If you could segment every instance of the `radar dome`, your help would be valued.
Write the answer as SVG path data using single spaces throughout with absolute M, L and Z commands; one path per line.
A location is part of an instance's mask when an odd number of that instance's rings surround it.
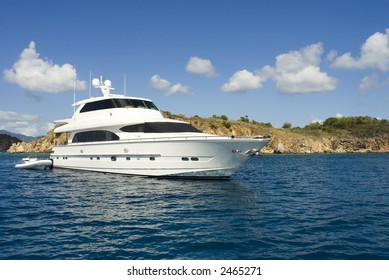
M 110 80 L 105 80 L 104 83 L 105 86 L 110 87 L 112 86 L 112 84 Z
M 99 79 L 96 78 L 92 80 L 92 84 L 95 88 L 96 87 L 100 86 L 100 82 Z

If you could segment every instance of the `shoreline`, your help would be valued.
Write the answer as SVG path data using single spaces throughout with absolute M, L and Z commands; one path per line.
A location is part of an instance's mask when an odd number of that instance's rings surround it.
M 329 136 L 322 137 L 301 135 L 278 135 L 272 134 L 270 143 L 261 150 L 260 154 L 356 154 L 379 153 L 389 153 L 389 136 L 380 136 L 368 138 L 357 138 L 345 137 L 345 138 Z M 5 152 L 12 154 L 16 153 L 49 154 L 52 152 L 52 147 L 56 145 L 67 145 L 67 135 L 65 134 L 55 137 L 51 131 L 47 136 L 41 139 L 26 143 L 22 142 L 15 143 Z
M 389 121 L 385 120 L 379 120 L 367 117 L 331 118 L 325 121 L 323 125 L 316 124 L 312 124 L 304 128 L 274 128 L 266 124 L 253 121 L 230 120 L 226 117 L 220 117 L 216 116 L 209 118 L 202 118 L 197 116 L 189 118 L 182 115 L 175 115 L 168 113 L 164 113 L 165 117 L 189 123 L 204 133 L 225 136 L 257 136 L 270 135 L 271 141 L 261 150 L 261 154 L 338 154 L 361 153 L 389 153 Z M 14 143 L 7 150 L 8 153 L 50 153 L 53 146 L 60 145 L 66 145 L 69 135 L 66 133 L 56 135 L 53 128 L 44 137 L 27 143 L 23 142 Z

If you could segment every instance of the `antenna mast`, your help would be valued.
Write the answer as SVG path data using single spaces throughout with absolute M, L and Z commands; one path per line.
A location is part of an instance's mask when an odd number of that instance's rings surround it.
M 75 75 L 73 78 L 73 104 L 75 104 L 76 96 L 76 84 Z M 75 106 L 73 106 L 73 115 L 75 112 Z
M 89 74 L 89 98 L 91 98 L 91 86 L 92 80 L 91 76 L 92 74 L 90 69 Z
M 124 73 L 124 78 L 123 76 L 124 82 L 123 80 L 124 86 L 124 95 L 126 95 L 126 82 L 127 84 L 126 79 L 126 73 Z

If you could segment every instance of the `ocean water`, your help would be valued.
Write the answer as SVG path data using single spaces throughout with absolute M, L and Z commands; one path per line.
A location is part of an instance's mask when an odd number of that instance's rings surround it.
M 13 167 L 24 155 L 10 155 L 2 153 L 0 157 L 0 259 L 197 259 L 372 259 L 389 259 L 389 154 L 339 155 L 285 155 L 263 156 L 252 158 L 231 180 L 215 181 L 158 179 L 56 169 L 49 171 L 18 170 Z

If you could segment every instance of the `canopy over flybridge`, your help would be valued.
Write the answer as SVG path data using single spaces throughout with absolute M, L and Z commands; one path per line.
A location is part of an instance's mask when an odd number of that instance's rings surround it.
M 113 90 L 115 89 L 111 87 L 112 85 L 111 81 L 109 80 L 104 80 L 106 79 L 102 76 L 100 76 L 100 79 L 96 78 L 92 80 L 92 86 L 95 88 L 100 88 L 104 96 L 109 96 L 111 90 Z

